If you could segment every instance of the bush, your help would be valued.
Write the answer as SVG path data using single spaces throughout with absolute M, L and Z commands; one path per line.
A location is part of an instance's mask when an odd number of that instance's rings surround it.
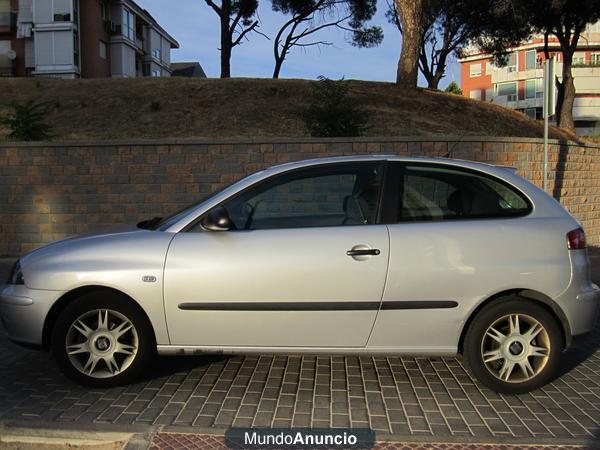
M 361 136 L 369 127 L 367 126 L 369 114 L 361 106 L 357 100 L 348 97 L 349 86 L 345 80 L 332 80 L 321 76 L 318 83 L 314 85 L 309 105 L 301 114 L 307 128 L 313 137 L 350 137 Z
M 455 81 L 453 81 L 446 87 L 445 92 L 454 94 L 458 95 L 462 95 L 463 93 L 462 89 L 461 89 Z
M 48 140 L 51 136 L 50 131 L 52 127 L 44 122 L 45 117 L 49 110 L 48 104 L 37 102 L 32 100 L 22 104 L 13 101 L 10 105 L 12 111 L 5 117 L 0 117 L 0 124 L 7 126 L 10 131 L 8 135 L 9 139 L 21 141 L 33 141 Z

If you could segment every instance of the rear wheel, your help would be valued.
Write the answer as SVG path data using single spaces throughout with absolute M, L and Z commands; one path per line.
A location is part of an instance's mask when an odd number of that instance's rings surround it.
M 110 387 L 130 383 L 140 375 L 153 353 L 153 345 L 152 330 L 143 312 L 125 296 L 116 294 L 101 292 L 93 292 L 84 295 L 68 306 L 59 317 L 53 329 L 51 345 L 53 354 L 63 372 L 78 383 L 93 387 Z
M 557 370 L 563 348 L 560 328 L 553 316 L 543 306 L 515 297 L 500 299 L 489 305 L 477 314 L 467 331 L 464 343 L 464 358 L 473 374 L 486 386 L 498 392 L 515 394 L 527 392 L 537 388 L 550 381 Z

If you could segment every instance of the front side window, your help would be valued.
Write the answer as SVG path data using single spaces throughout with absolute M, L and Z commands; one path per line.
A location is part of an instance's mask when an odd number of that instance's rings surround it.
M 512 217 L 527 214 L 531 208 L 523 195 L 508 185 L 487 176 L 452 168 L 417 166 L 408 165 L 402 170 L 398 214 L 398 221 L 420 221 L 469 219 L 493 217 Z
M 304 170 L 281 175 L 265 181 L 228 201 L 223 204 L 237 230 L 253 230 L 374 224 L 377 220 L 377 214 L 382 181 L 382 165 L 367 165 L 359 166 L 351 165 Z

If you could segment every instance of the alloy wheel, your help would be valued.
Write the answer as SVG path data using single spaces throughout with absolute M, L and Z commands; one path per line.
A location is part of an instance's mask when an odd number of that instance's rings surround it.
M 548 362 L 551 350 L 550 338 L 547 330 L 539 321 L 528 315 L 515 313 L 503 316 L 492 323 L 487 329 L 483 336 L 481 344 L 481 356 L 485 366 L 492 375 L 503 382 L 514 383 L 520 383 L 528 381 L 536 377 L 544 368 Z
M 132 322 L 124 315 L 116 311 L 108 309 L 96 309 L 84 313 L 72 322 L 67 333 L 65 342 L 67 355 L 73 367 L 86 376 L 94 378 L 108 378 L 116 376 L 126 370 L 135 360 L 139 346 L 138 332 Z

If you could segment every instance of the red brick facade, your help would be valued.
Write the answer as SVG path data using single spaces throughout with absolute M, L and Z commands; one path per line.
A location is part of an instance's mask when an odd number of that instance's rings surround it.
M 101 15 L 101 0 L 88 0 L 80 3 L 81 63 L 81 78 L 107 78 L 111 76 L 110 57 L 110 36 L 105 27 L 105 23 Z M 100 42 L 106 43 L 106 57 L 101 57 L 100 52 Z

